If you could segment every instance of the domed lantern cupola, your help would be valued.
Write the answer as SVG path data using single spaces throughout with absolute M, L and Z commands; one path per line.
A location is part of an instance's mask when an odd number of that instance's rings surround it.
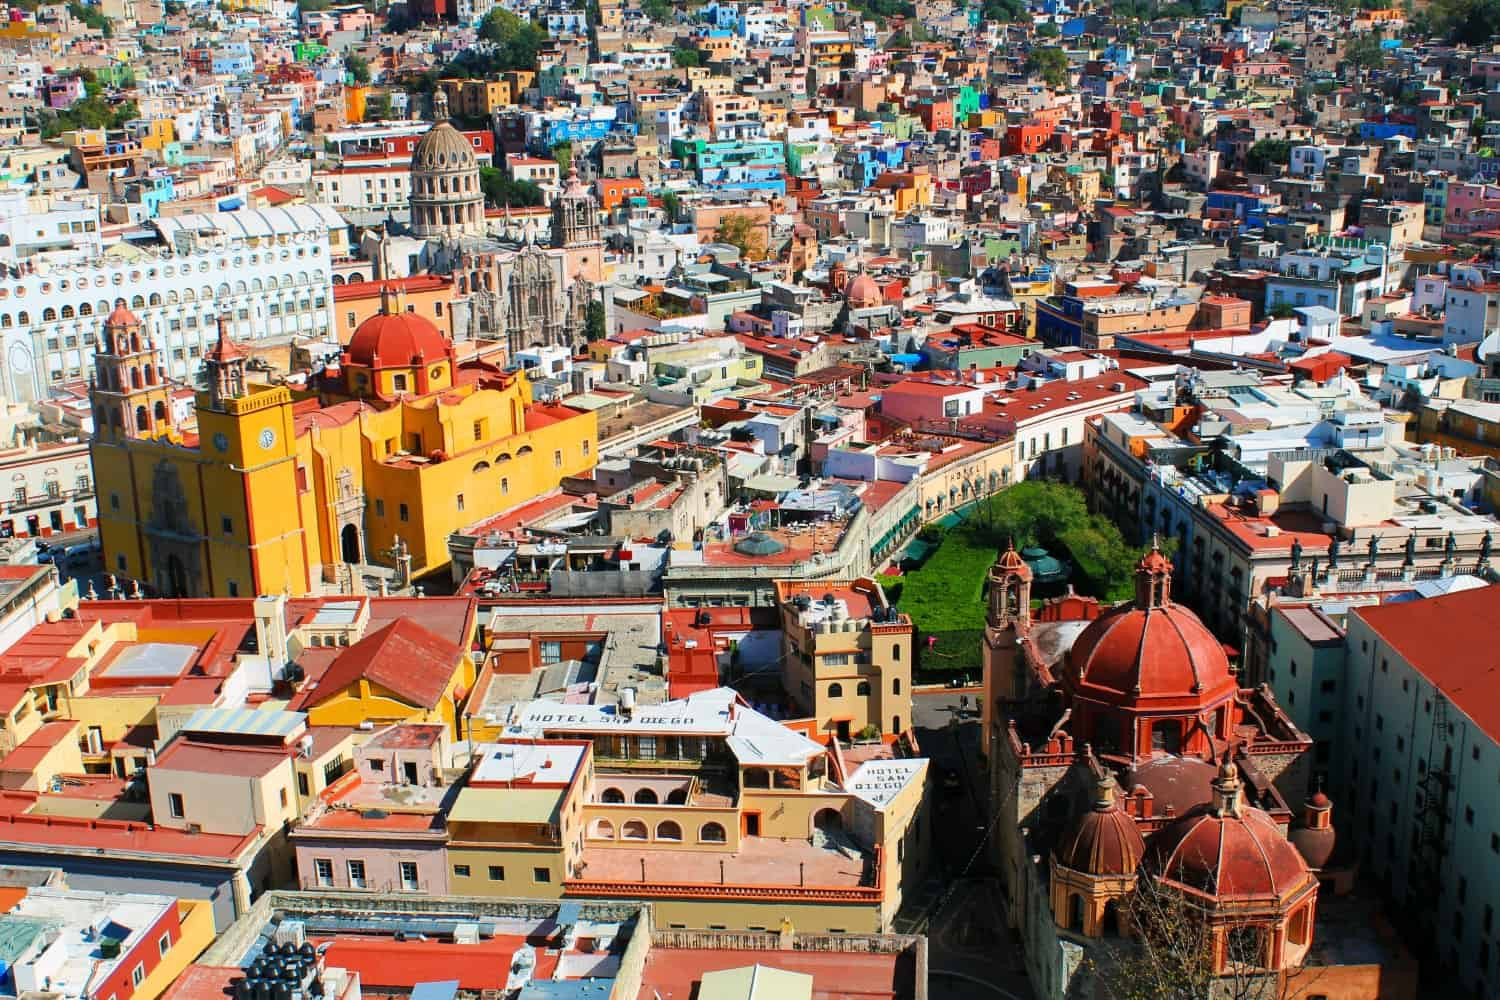
M 1136 569 L 1136 607 L 1145 610 L 1165 607 L 1170 602 L 1171 562 L 1162 552 L 1157 540 L 1153 539 L 1152 549 L 1143 556 Z
M 987 622 L 991 628 L 1000 628 L 1010 625 L 1024 626 L 1029 622 L 1030 610 L 1030 589 L 1032 581 L 1032 570 L 1016 550 L 1012 541 L 991 567 L 989 573 L 989 594 Z

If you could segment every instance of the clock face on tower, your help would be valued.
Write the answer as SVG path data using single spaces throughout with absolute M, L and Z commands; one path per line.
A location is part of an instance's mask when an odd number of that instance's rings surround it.
M 268 450 L 272 448 L 276 441 L 276 432 L 270 428 L 266 428 L 260 433 L 259 438 L 260 447 L 264 450 Z

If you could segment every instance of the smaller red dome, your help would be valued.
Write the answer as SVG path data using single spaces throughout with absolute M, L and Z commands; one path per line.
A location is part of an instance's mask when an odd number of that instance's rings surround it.
M 1310 868 L 1319 869 L 1325 868 L 1333 854 L 1337 841 L 1337 836 L 1333 827 L 1313 828 L 1305 826 L 1297 826 L 1290 831 L 1288 835 L 1290 841 Z
M 1030 568 L 1014 547 L 1013 541 L 996 561 L 994 567 L 999 571 L 1017 573 L 1029 578 L 1031 574 Z
M 366 320 L 357 328 L 346 349 L 349 363 L 369 368 L 400 367 L 431 362 L 446 358 L 450 347 L 449 341 L 429 320 L 410 312 L 376 314 Z
M 1119 807 L 1114 796 L 1115 782 L 1107 777 L 1098 783 L 1098 794 L 1092 810 L 1081 815 L 1056 846 L 1055 855 L 1058 865 L 1089 875 L 1100 877 L 1116 877 L 1134 875 L 1145 852 L 1145 843 L 1134 820 Z
M 1151 794 L 1154 815 L 1163 816 L 1170 810 L 1173 815 L 1183 816 L 1211 799 L 1213 782 L 1217 773 L 1214 765 L 1200 758 L 1166 755 L 1159 755 L 1142 760 L 1131 767 L 1125 774 L 1126 782 L 1135 790 Z
M 1214 800 L 1169 825 L 1150 838 L 1142 864 L 1144 870 L 1164 882 L 1223 901 L 1246 901 L 1254 899 L 1285 900 L 1316 882 L 1302 856 L 1268 814 L 1241 801 L 1237 771 L 1227 760 L 1214 786 Z
M 1322 791 L 1318 790 L 1306 800 L 1301 822 L 1288 833 L 1289 839 L 1312 869 L 1321 869 L 1327 866 L 1337 844 L 1337 835 L 1331 823 L 1332 803 Z
M 845 292 L 845 299 L 850 308 L 856 309 L 876 307 L 881 304 L 881 293 L 878 285 L 868 273 L 860 272 L 848 285 Z
M 122 302 L 117 304 L 105 321 L 105 325 L 111 327 L 119 327 L 140 325 L 139 318 Z

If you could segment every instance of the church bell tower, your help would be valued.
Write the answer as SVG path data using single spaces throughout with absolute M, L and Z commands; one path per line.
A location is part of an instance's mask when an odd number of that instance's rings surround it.
M 989 740 L 997 699 L 1023 696 L 1025 673 L 1019 661 L 1019 644 L 1030 628 L 1032 571 L 1011 543 L 990 568 L 988 575 L 988 600 L 982 652 L 984 693 L 982 739 Z
M 161 363 L 161 356 L 153 341 L 144 335 L 141 322 L 122 302 L 107 317 L 96 344 L 90 391 L 96 434 L 100 439 L 115 441 L 156 438 L 172 431 L 170 386 Z
M 563 251 L 566 257 L 567 280 L 569 284 L 581 280 L 597 286 L 602 280 L 603 243 L 599 207 L 574 168 L 569 171 L 563 190 L 552 204 L 551 239 L 554 249 Z
M 246 393 L 246 357 L 244 351 L 228 337 L 228 316 L 220 316 L 218 323 L 218 338 L 215 344 L 204 356 L 204 367 L 208 380 L 209 402 L 211 409 L 223 412 L 225 400 L 243 397 Z

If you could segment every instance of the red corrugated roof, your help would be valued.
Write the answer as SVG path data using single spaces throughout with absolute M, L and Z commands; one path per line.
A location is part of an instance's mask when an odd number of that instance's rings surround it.
M 321 677 L 317 686 L 303 702 L 301 708 L 320 704 L 344 690 L 362 678 L 387 689 L 417 707 L 436 708 L 463 654 L 462 648 L 449 640 L 431 632 L 411 619 L 402 617 L 369 634 L 340 654 Z
M 1500 588 L 1489 586 L 1442 596 L 1352 609 L 1352 613 L 1360 618 L 1418 672 L 1442 692 L 1492 740 L 1500 741 L 1500 700 L 1493 695 L 1500 680 L 1500 648 L 1495 645 L 1495 622 L 1500 619 Z
M 357 971 L 365 989 L 384 993 L 395 989 L 408 992 L 418 983 L 458 979 L 460 989 L 473 992 L 504 989 L 508 980 L 512 955 L 527 942 L 518 935 L 497 935 L 475 944 L 456 944 L 432 941 L 404 941 L 342 937 L 333 940 L 326 953 L 327 964 Z M 555 972 L 559 955 L 537 948 L 535 980 L 549 980 Z

